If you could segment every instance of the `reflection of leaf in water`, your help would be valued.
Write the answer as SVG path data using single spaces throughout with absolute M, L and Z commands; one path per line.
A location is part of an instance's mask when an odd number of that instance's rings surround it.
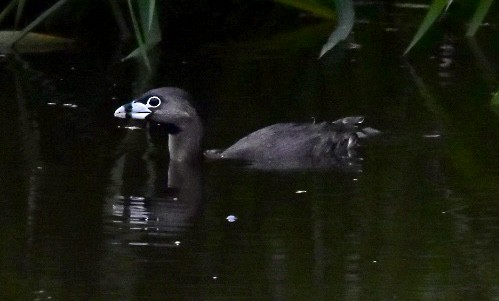
M 294 53 L 302 51 L 304 49 L 310 49 L 312 45 L 320 45 L 325 35 L 329 33 L 334 26 L 333 22 L 321 22 L 321 23 L 309 25 L 289 32 L 281 33 L 249 41 L 239 42 L 227 44 L 223 43 L 219 44 L 212 44 L 211 46 L 216 48 L 218 54 L 222 53 L 226 51 L 233 54 L 240 50 L 242 60 L 243 59 L 247 58 L 251 59 L 264 53 L 270 53 L 271 51 L 282 52 L 288 51 Z M 250 52 L 246 50 L 250 48 L 254 50 Z
M 479 187 L 479 191 L 489 191 L 498 192 L 497 186 L 498 178 L 482 172 L 490 167 L 484 165 L 478 158 L 486 156 L 485 153 L 477 157 L 477 149 L 482 146 L 477 145 L 475 140 L 470 138 L 475 136 L 476 127 L 470 122 L 465 128 L 459 127 L 460 135 L 449 135 L 446 140 L 446 156 L 451 164 L 452 168 L 454 168 L 459 176 L 465 183 L 465 187 L 472 183 L 475 188 Z M 454 119 L 447 109 L 439 103 L 438 99 L 432 92 L 423 80 L 417 73 L 412 66 L 407 63 L 412 78 L 421 96 L 425 100 L 424 105 L 445 128 L 456 131 L 456 126 L 463 123 L 460 121 L 455 123 Z M 496 103 L 499 105 L 499 93 L 497 93 L 491 101 L 492 105 Z M 477 182 L 476 179 L 482 179 Z
M 436 119 L 445 125 L 449 125 L 451 118 L 448 113 L 445 109 L 438 101 L 421 77 L 417 74 L 416 70 L 406 61 L 406 66 L 407 66 L 412 79 L 421 97 L 425 100 L 424 104 L 430 113 L 431 112 Z
M 492 105 L 497 105 L 495 106 L 499 105 L 499 89 L 498 92 L 496 92 L 491 102 Z
M 499 115 L 499 89 L 495 94 L 491 100 L 490 106 L 491 104 L 492 109 L 495 113 Z
M 28 33 L 24 38 L 15 44 L 15 50 L 19 53 L 40 53 L 53 51 L 62 50 L 70 48 L 74 45 L 74 40 L 55 36 L 51 35 L 34 33 Z M 20 31 L 0 31 L 0 53 L 7 53 L 11 51 L 10 46 L 12 39 L 20 34 Z
M 335 14 L 334 10 L 333 10 L 326 6 L 316 1 L 302 0 L 274 0 L 279 3 L 297 8 L 308 12 L 318 17 L 326 19 L 334 19 Z

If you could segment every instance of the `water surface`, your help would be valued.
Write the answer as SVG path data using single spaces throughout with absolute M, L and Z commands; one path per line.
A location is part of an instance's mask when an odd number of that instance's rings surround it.
M 415 13 L 403 8 L 374 6 L 365 14 L 361 5 L 355 32 L 346 43 L 319 62 L 316 57 L 330 27 L 323 25 L 301 29 L 319 38 L 302 43 L 286 44 L 294 34 L 277 33 L 268 39 L 204 44 L 195 50 L 178 52 L 167 47 L 152 58 L 156 68 L 150 78 L 134 62 L 120 63 L 118 55 L 81 52 L 29 55 L 1 61 L 0 168 L 0 294 L 3 300 L 468 300 L 495 300 L 499 298 L 499 227 L 498 182 L 499 118 L 489 105 L 491 94 L 498 87 L 497 64 L 492 49 L 497 49 L 497 26 L 483 27 L 475 41 L 465 41 L 458 32 L 432 37 L 425 48 L 405 59 L 400 56 L 416 28 L 400 26 Z M 362 171 L 323 170 L 263 171 L 228 162 L 205 162 L 174 188 L 169 188 L 166 131 L 159 126 L 125 122 L 112 118 L 114 109 L 152 86 L 178 85 L 192 91 L 206 127 L 206 148 L 224 147 L 249 132 L 272 123 L 290 121 L 334 120 L 342 116 L 364 114 L 372 125 L 384 131 L 385 135 L 362 149 Z

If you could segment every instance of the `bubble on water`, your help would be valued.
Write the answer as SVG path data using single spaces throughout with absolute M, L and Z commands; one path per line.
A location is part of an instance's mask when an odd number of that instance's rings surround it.
M 230 215 L 226 217 L 226 220 L 231 223 L 235 222 L 238 218 L 237 217 L 233 215 Z
M 65 103 L 64 105 L 63 103 L 63 107 L 72 108 L 78 108 L 78 105 L 69 103 Z

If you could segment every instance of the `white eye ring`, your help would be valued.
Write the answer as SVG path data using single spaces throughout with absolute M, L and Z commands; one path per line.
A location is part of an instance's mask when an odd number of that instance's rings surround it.
M 161 100 L 160 98 L 156 96 L 151 96 L 153 97 L 149 97 L 147 101 L 147 106 L 152 107 L 150 108 L 155 108 L 159 106 L 160 104 L 161 106 Z M 156 100 L 158 103 L 156 105 L 152 105 L 151 103 L 151 99 L 152 101 Z

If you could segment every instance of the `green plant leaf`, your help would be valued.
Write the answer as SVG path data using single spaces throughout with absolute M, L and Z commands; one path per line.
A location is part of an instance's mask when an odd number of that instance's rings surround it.
M 138 44 L 138 48 L 137 55 L 139 54 L 141 55 L 148 70 L 151 71 L 151 67 L 148 56 L 147 55 L 147 51 L 146 46 L 144 42 L 143 36 L 140 29 L 133 6 L 131 2 L 131 0 L 127 1 L 132 22 L 135 34 Z M 135 56 L 135 55 L 131 56 L 133 52 L 123 59 L 124 60 L 128 59 Z
M 15 27 L 17 30 L 19 22 L 21 18 L 22 14 L 25 4 L 26 0 L 20 0 L 19 2 L 18 0 L 18 5 L 15 20 Z
M 27 34 L 33 30 L 36 27 L 58 10 L 61 6 L 65 4 L 69 0 L 60 0 L 57 2 L 51 7 L 44 12 L 28 25 L 16 36 L 10 44 L 11 46 L 13 45 L 20 40 Z
M 9 14 L 11 10 L 15 7 L 19 0 L 12 0 L 3 10 L 0 14 L 0 23 L 2 22 L 5 17 Z
M 297 8 L 308 12 L 318 17 L 326 19 L 334 19 L 335 15 L 335 11 L 330 8 L 321 4 L 316 1 L 310 0 L 273 0 L 279 3 Z
M 148 30 L 150 31 L 152 27 L 153 23 L 153 21 L 155 10 L 156 1 L 155 0 L 151 0 L 149 1 L 149 5 L 148 26 Z
M 121 60 L 123 61 L 140 56 L 142 53 L 142 49 L 139 47 L 138 47 L 131 52 L 125 57 Z M 153 48 L 156 45 L 150 44 L 152 45 L 147 44 L 143 44 L 145 45 L 146 53 L 147 55 L 147 51 Z
M 17 53 L 42 53 L 61 50 L 69 49 L 75 45 L 75 41 L 71 39 L 68 39 L 52 35 L 35 33 L 28 33 L 23 39 L 16 43 L 15 49 Z M 0 53 L 8 53 L 11 51 L 10 42 L 15 37 L 21 32 L 17 31 L 0 31 Z
M 321 57 L 341 41 L 347 38 L 352 30 L 354 24 L 355 18 L 355 13 L 353 5 L 352 0 L 335 0 L 336 10 L 337 8 L 338 21 L 337 28 L 333 31 L 329 37 L 327 42 L 323 46 L 320 53 L 319 58 Z
M 156 1 L 155 0 L 151 0 L 147 1 L 137 1 L 141 24 L 141 28 L 143 35 L 145 45 L 155 45 L 161 41 L 161 31 L 159 26 L 158 15 L 154 10 L 156 6 L 154 4 L 150 4 Z
M 428 12 L 414 37 L 404 53 L 405 56 L 428 30 L 431 26 L 437 19 L 446 8 L 449 0 L 434 0 L 430 7 Z
M 494 0 L 480 0 L 476 9 L 475 13 L 470 21 L 466 35 L 468 37 L 474 36 L 482 23 Z
M 119 30 L 120 34 L 120 40 L 124 41 L 125 40 L 129 39 L 131 35 L 129 28 L 122 10 L 122 8 L 118 2 L 114 0 L 108 0 L 108 3 L 110 7 L 112 13 Z

